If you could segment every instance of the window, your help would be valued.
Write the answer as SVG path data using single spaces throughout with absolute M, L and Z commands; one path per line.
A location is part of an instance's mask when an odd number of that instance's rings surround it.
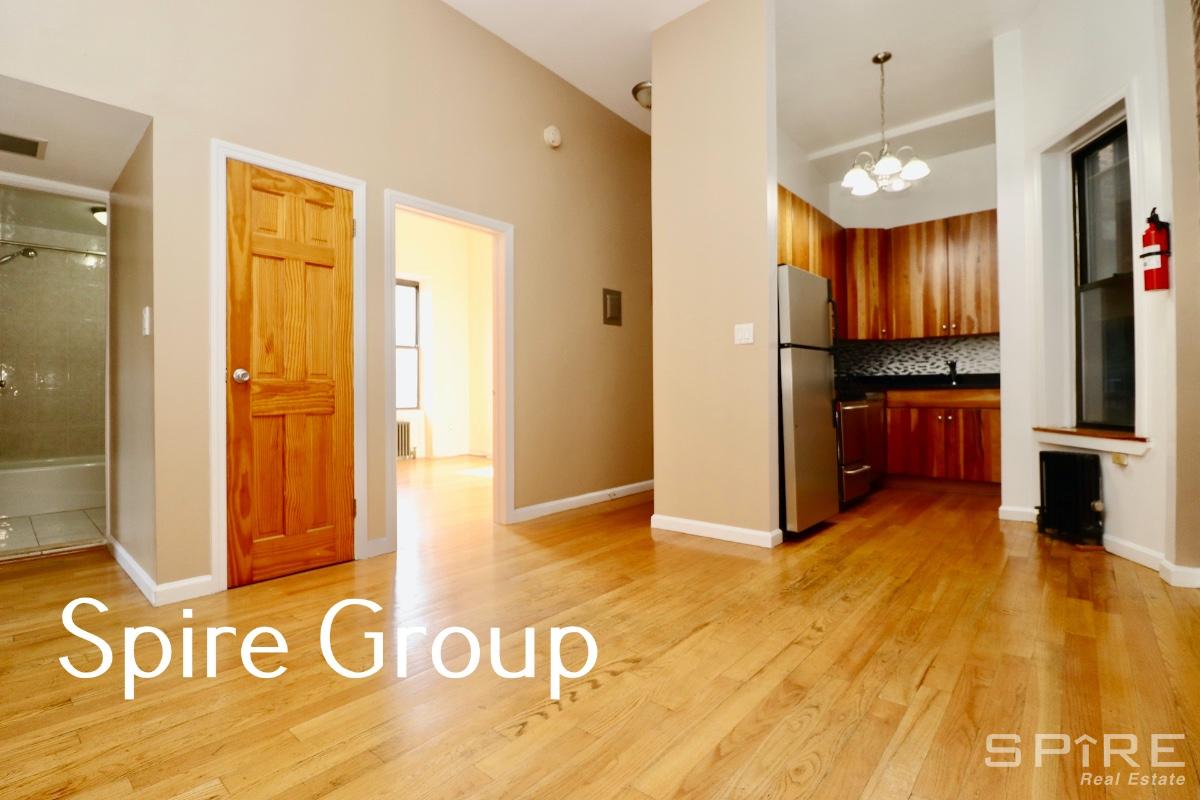
M 1134 258 L 1127 128 L 1123 122 L 1075 152 L 1072 158 L 1075 201 L 1076 285 L 1076 370 L 1077 426 L 1132 430 L 1134 426 L 1135 390 L 1134 351 Z
M 396 405 L 397 409 L 415 409 L 419 407 L 418 295 L 419 288 L 417 283 L 397 279 L 395 289 Z

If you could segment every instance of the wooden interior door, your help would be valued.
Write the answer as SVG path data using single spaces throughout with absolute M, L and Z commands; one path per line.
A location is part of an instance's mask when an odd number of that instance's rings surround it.
M 230 587 L 353 559 L 353 480 L 352 197 L 349 191 L 229 159 L 227 163 L 227 370 L 228 562 Z
M 940 219 L 890 229 L 890 261 L 888 274 L 889 308 L 891 320 L 891 338 L 910 338 L 949 335 L 946 219 Z
M 999 333 L 997 226 L 996 210 L 990 210 L 948 218 L 947 222 L 950 334 L 954 335 Z

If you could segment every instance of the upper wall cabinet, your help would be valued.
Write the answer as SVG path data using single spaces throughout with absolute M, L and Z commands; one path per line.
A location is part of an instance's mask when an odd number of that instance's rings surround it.
M 990 210 L 883 230 L 875 229 L 847 229 L 844 233 L 846 245 L 842 337 L 852 339 L 898 339 L 999 333 L 996 211 Z M 873 324 L 880 317 L 883 324 Z
M 839 308 L 839 335 L 847 339 L 889 339 L 888 288 L 887 273 L 889 237 L 887 229 L 852 228 L 844 230 L 845 263 L 844 288 Z
M 890 338 L 911 338 L 949 335 L 950 327 L 948 309 L 947 220 L 935 220 L 890 229 L 890 263 L 887 276 L 890 325 Z
M 990 210 L 948 218 L 948 260 L 950 331 L 951 335 L 999 333 L 997 234 L 996 210 Z
M 784 187 L 778 186 L 778 235 L 777 262 L 796 266 L 827 278 L 831 281 L 833 294 L 840 304 L 842 293 L 842 281 L 844 254 L 843 229 L 820 211 Z

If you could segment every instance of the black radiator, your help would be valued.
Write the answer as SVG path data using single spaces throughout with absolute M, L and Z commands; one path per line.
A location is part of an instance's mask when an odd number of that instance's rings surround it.
M 1038 530 L 1077 544 L 1101 545 L 1103 534 L 1103 511 L 1100 457 L 1096 454 L 1044 451 L 1040 455 L 1041 504 L 1038 508 L 1037 524 Z

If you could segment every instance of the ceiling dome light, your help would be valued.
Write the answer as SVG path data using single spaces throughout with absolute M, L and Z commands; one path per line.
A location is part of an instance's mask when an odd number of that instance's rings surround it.
M 891 52 L 883 51 L 873 56 L 872 62 L 880 68 L 880 133 L 881 143 L 878 156 L 874 157 L 869 153 L 859 153 L 844 177 L 841 186 L 851 190 L 852 195 L 862 197 L 871 195 L 882 189 L 891 193 L 901 192 L 929 174 L 930 169 L 927 163 L 916 157 L 911 146 L 900 147 L 894 155 L 890 150 L 886 135 L 885 94 L 885 65 L 892 57 Z
M 652 105 L 652 83 L 649 81 L 642 81 L 635 85 L 632 90 L 632 95 L 638 104 L 649 111 Z
M 104 207 L 92 207 L 90 211 L 95 220 L 102 225 L 107 226 L 108 222 L 108 210 Z

